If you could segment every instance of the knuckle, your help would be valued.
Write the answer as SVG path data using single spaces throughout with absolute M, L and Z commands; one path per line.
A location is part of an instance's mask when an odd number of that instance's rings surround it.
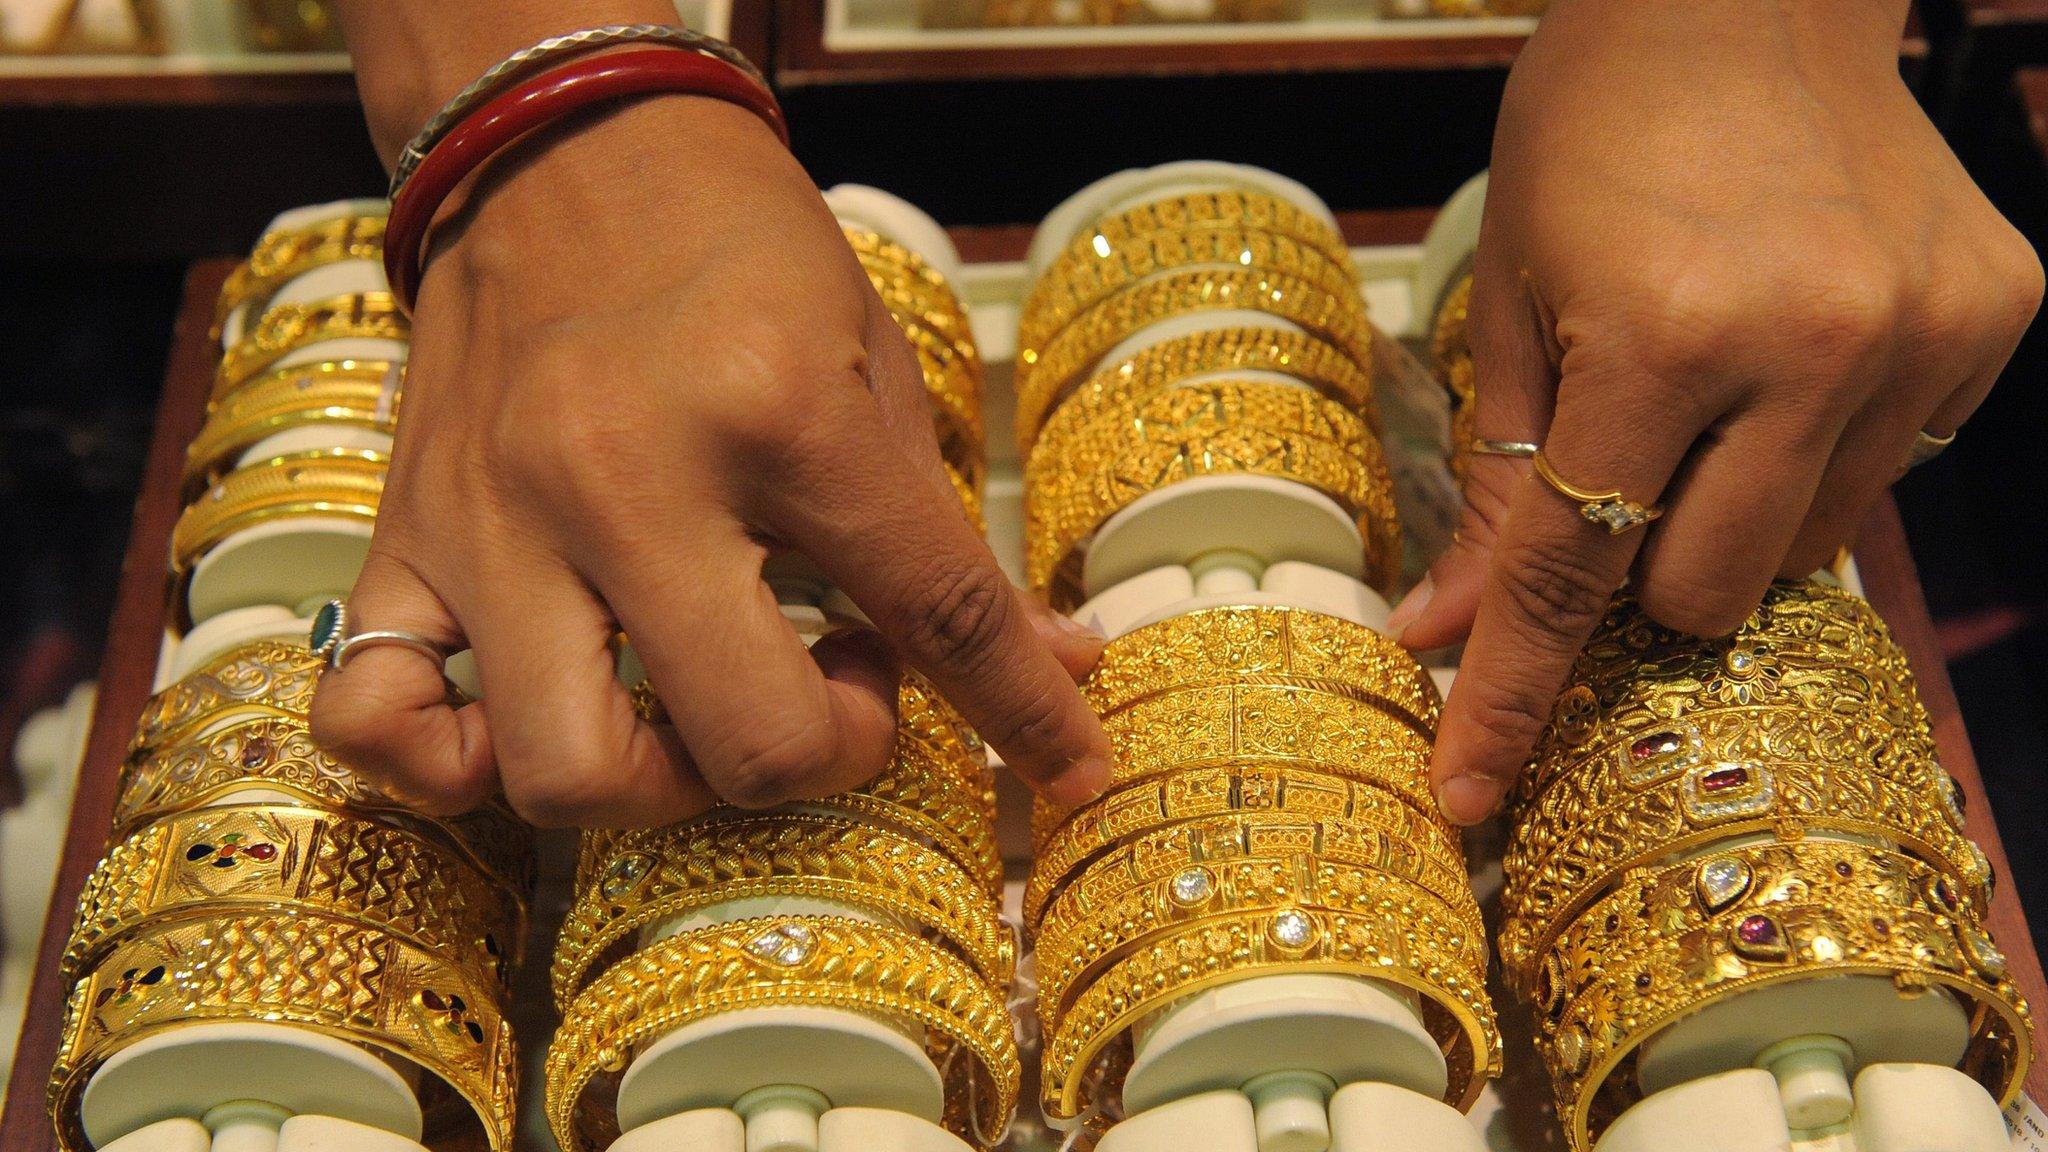
M 1755 610 L 1763 599 L 1760 587 L 1752 595 L 1748 589 L 1692 575 L 1656 575 L 1642 585 L 1640 601 L 1644 610 L 1654 621 L 1680 632 L 1703 637 L 1718 637 L 1733 633 Z
M 814 782 L 822 776 L 833 752 L 830 736 L 822 725 L 805 724 L 776 731 L 772 729 L 750 734 L 732 753 L 728 766 L 714 773 L 707 769 L 716 790 L 723 799 L 740 807 L 752 809 L 767 808 L 811 795 Z
M 1064 698 L 1055 688 L 1049 687 L 1032 693 L 1024 698 L 1010 701 L 1006 710 L 991 723 L 984 725 L 983 736 L 1000 747 L 1045 748 L 1057 744 L 1065 733 L 1069 717 L 1069 704 L 1074 695 L 1070 689 Z
M 1824 269 L 1796 278 L 1785 315 L 1786 335 L 1827 367 L 1839 369 L 1857 366 L 1889 341 L 1898 328 L 1902 314 L 1904 295 L 1898 274 L 1887 261 L 1868 256 L 1843 258 Z
M 604 823 L 608 815 L 630 799 L 616 796 L 607 784 L 611 775 L 606 766 L 581 759 L 569 762 L 553 760 L 535 770 L 521 771 L 509 766 L 503 773 L 506 800 L 517 814 L 537 827 L 547 829 L 593 826 Z
M 957 567 L 933 566 L 923 578 L 914 582 L 905 609 L 909 618 L 900 622 L 906 642 L 912 649 L 941 664 L 957 666 L 968 672 L 991 654 L 1010 627 L 1016 606 L 1006 581 L 991 565 L 971 563 Z
M 1544 645 L 1546 651 L 1569 648 L 1575 651 L 1578 644 L 1566 638 L 1582 633 L 1604 612 L 1617 584 L 1593 559 L 1567 541 L 1545 539 L 1527 541 L 1499 558 L 1509 608 L 1530 641 Z

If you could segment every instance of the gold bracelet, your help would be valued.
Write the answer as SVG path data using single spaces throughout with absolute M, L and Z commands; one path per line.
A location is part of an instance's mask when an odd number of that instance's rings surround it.
M 386 453 L 360 449 L 319 449 L 290 453 L 245 465 L 227 473 L 184 509 L 172 531 L 172 567 L 174 574 L 185 575 L 213 548 L 233 533 L 276 520 L 306 517 L 332 517 L 373 522 L 383 493 L 388 465 Z
M 221 396 L 274 365 L 293 349 L 329 340 L 364 339 L 409 340 L 410 323 L 389 292 L 378 291 L 339 296 L 305 304 L 277 305 L 265 311 L 238 343 L 227 349 L 216 375 L 214 398 Z
M 1355 301 L 1339 298 L 1291 277 L 1249 269 L 1226 272 L 1199 271 L 1170 273 L 1110 298 L 1078 318 L 1043 348 L 1020 347 L 1014 384 L 1019 397 L 1043 397 L 1046 408 L 1119 343 L 1143 328 L 1175 316 L 1219 310 L 1251 311 L 1279 317 L 1332 344 L 1361 366 L 1372 362 L 1371 328 Z
M 551 981 L 558 1007 L 566 1012 L 577 994 L 629 951 L 640 928 L 718 903 L 766 895 L 832 900 L 917 925 L 939 935 L 995 985 L 1006 985 L 1014 969 L 1014 939 L 990 896 L 953 861 L 909 839 L 845 819 L 776 813 L 704 824 L 687 824 L 634 833 L 616 842 L 589 885 L 580 889 L 558 938 Z
M 966 309 L 954 287 L 917 252 L 873 231 L 850 227 L 841 229 L 870 280 L 899 319 L 910 314 L 936 334 L 960 344 L 977 360 Z M 893 292 L 905 307 L 900 311 L 889 295 Z
M 1266 382 L 1215 381 L 1180 387 L 1153 396 L 1122 418 L 1103 420 L 1069 442 L 1042 441 L 1025 468 L 1026 578 L 1034 589 L 1055 589 L 1065 601 L 1078 598 L 1081 545 L 1104 523 L 1139 498 L 1183 480 L 1206 475 L 1247 474 L 1290 480 L 1326 494 L 1355 518 L 1366 543 L 1367 567 L 1374 582 L 1383 582 L 1399 559 L 1399 528 L 1388 475 L 1377 442 L 1363 422 L 1346 409 L 1304 389 Z
M 395 431 L 403 372 L 402 363 L 375 361 L 330 361 L 262 373 L 217 401 L 186 453 L 185 480 L 188 489 L 205 486 L 240 455 L 264 439 L 279 432 L 308 425 L 330 425 L 371 430 L 389 435 Z
M 1092 973 L 1166 932 L 1252 909 L 1298 904 L 1358 913 L 1371 912 L 1393 891 L 1407 904 L 1435 905 L 1436 916 L 1462 920 L 1471 928 L 1454 959 L 1463 967 L 1482 974 L 1487 966 L 1487 948 L 1479 910 L 1459 860 L 1456 872 L 1408 847 L 1367 832 L 1352 841 L 1379 842 L 1359 864 L 1318 848 L 1282 856 L 1201 862 L 1167 859 L 1158 861 L 1161 874 L 1132 874 L 1122 860 L 1106 868 L 1092 868 L 1049 906 L 1034 943 L 1039 994 L 1038 1009 L 1045 1033 L 1054 1033 L 1073 996 L 1086 987 Z
M 1071 814 L 1049 837 L 1035 859 L 1023 893 L 1022 910 L 1027 932 L 1037 933 L 1045 910 L 1081 867 L 1135 836 L 1170 831 L 1188 825 L 1196 832 L 1213 825 L 1193 825 L 1211 817 L 1285 817 L 1378 832 L 1397 842 L 1413 844 L 1441 860 L 1462 859 L 1461 836 L 1435 810 L 1423 812 L 1376 784 L 1295 768 L 1225 766 L 1190 770 L 1117 788 Z
M 1152 344 L 1115 364 L 1104 366 L 1070 392 L 1039 391 L 1019 395 L 1016 418 L 1019 448 L 1028 458 L 1038 439 L 1065 440 L 1110 412 L 1120 412 L 1154 394 L 1196 376 L 1240 370 L 1272 371 L 1292 376 L 1360 415 L 1377 435 L 1378 419 L 1369 364 L 1360 364 L 1338 348 L 1313 336 L 1277 327 L 1238 327 L 1206 330 Z
M 291 916 L 313 913 L 370 926 L 414 944 L 475 977 L 479 986 L 501 987 L 508 978 L 524 938 L 524 910 L 509 892 L 470 862 L 435 842 L 378 821 L 308 808 L 263 804 L 199 808 L 167 816 L 115 845 L 87 879 L 63 960 L 66 979 L 74 981 L 131 933 L 163 923 L 256 913 Z
M 308 807 L 351 810 L 402 823 L 411 830 L 440 838 L 469 857 L 523 900 L 533 887 L 532 829 L 497 802 L 461 817 L 427 818 L 380 792 L 317 747 L 301 719 L 257 713 L 184 742 L 156 747 L 130 757 L 123 766 L 113 817 L 113 838 L 125 838 L 150 822 L 216 802 L 238 790 L 254 787 L 301 797 Z
M 729 1011 L 774 1005 L 839 1008 L 919 1025 L 939 1035 L 928 1043 L 942 1068 L 949 1049 L 960 1048 L 978 1065 L 981 1129 L 961 1136 L 997 1143 L 1014 1108 L 1020 1073 L 1010 1016 L 996 989 L 955 956 L 913 935 L 888 927 L 836 917 L 782 917 L 741 921 L 683 933 L 642 949 L 611 968 L 578 997 L 550 1045 L 545 1068 L 547 1118 L 564 1152 L 595 1152 L 616 1136 L 616 1120 L 591 1088 L 600 1075 L 623 1070 L 644 1045 L 687 1024 Z
M 961 361 L 942 361 L 934 357 L 924 348 L 912 346 L 919 363 L 943 461 L 970 478 L 978 486 L 985 472 L 985 433 L 979 402 L 979 383 L 966 369 Z
M 1311 244 L 1335 260 L 1348 260 L 1351 254 L 1343 237 L 1324 219 L 1281 197 L 1253 191 L 1230 190 L 1192 193 L 1161 198 L 1100 219 L 1069 242 L 1068 247 L 1093 250 L 1096 236 L 1113 246 L 1138 235 L 1206 228 L 1243 228 L 1275 233 Z
M 1444 1051 L 1450 1076 L 1445 1102 L 1468 1109 L 1488 1079 L 1499 1073 L 1501 1054 L 1493 1012 L 1484 987 L 1484 972 L 1458 963 L 1467 936 L 1481 929 L 1458 918 L 1431 917 L 1410 892 L 1389 892 L 1370 913 L 1358 913 L 1287 904 L 1175 929 L 1119 960 L 1081 993 L 1045 1043 L 1041 1063 L 1042 1108 L 1050 1118 L 1069 1119 L 1087 1110 L 1084 1089 L 1095 1061 L 1138 1020 L 1195 992 L 1267 975 L 1327 973 L 1357 976 L 1405 987 L 1421 994 L 1424 1024 Z
M 230 273 L 216 301 L 214 320 L 216 330 L 237 307 L 267 301 L 284 283 L 316 267 L 348 260 L 382 261 L 387 218 L 382 212 L 369 215 L 351 215 L 323 221 L 303 228 L 274 231 L 263 235 L 245 260 Z
M 973 479 L 949 463 L 942 461 L 942 466 L 969 522 L 978 535 L 986 536 L 988 531 L 980 488 L 980 481 Z
M 1432 327 L 1432 356 L 1435 375 L 1450 399 L 1450 464 L 1454 476 L 1462 483 L 1469 469 L 1469 449 L 1476 435 L 1476 377 L 1469 344 L 1469 302 L 1473 279 L 1469 272 L 1447 291 L 1439 304 Z
M 246 914 L 156 926 L 124 941 L 74 989 L 68 1003 L 63 1046 L 50 1077 L 49 1105 L 64 1152 L 87 1152 L 92 1147 L 81 1127 L 78 1108 L 86 1085 L 105 1062 L 138 1041 L 199 1023 L 258 1021 L 306 1029 L 404 1059 L 431 1074 L 421 1091 L 429 1122 L 424 1144 L 434 1152 L 468 1152 L 482 1146 L 497 1152 L 512 1150 L 517 1067 L 513 1035 L 495 1004 L 496 993 L 435 955 L 376 929 L 319 915 Z M 451 1112 L 452 1096 L 467 1105 Z
M 130 749 L 139 752 L 186 736 L 187 730 L 231 713 L 267 714 L 282 717 L 302 717 L 308 713 L 325 661 L 312 655 L 302 643 L 265 640 L 225 650 L 154 695 L 144 706 Z
M 1538 986 L 1538 1046 L 1550 1068 L 1566 1132 L 1574 1150 L 1590 1150 L 1608 1123 L 1641 1094 L 1623 1067 L 1647 1039 L 1678 1020 L 1753 989 L 1803 980 L 1865 973 L 1891 978 L 1903 998 L 1949 988 L 1971 1007 L 1972 1042 L 1964 1067 L 2004 1104 L 2021 1085 L 2032 1054 L 2028 1008 L 1972 905 L 1957 896 L 1940 872 L 1906 856 L 1866 845 L 1812 841 L 1736 848 L 1658 870 L 1643 869 L 1580 917 L 1548 959 Z
M 1340 299 L 1350 300 L 1362 314 L 1365 306 L 1347 254 L 1335 258 L 1316 246 L 1282 234 L 1231 225 L 1146 233 L 1097 244 L 1091 239 L 1063 251 L 1040 278 L 1022 306 L 1018 347 L 1043 348 L 1080 315 L 1119 292 L 1161 274 L 1187 267 L 1214 271 L 1247 268 L 1289 276 Z

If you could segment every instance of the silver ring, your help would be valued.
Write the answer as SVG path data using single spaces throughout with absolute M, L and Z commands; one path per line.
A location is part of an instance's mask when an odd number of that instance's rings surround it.
M 1528 442 L 1509 441 L 1475 438 L 1468 445 L 1468 454 L 1531 459 L 1540 451 L 1540 445 Z
M 308 641 L 309 648 L 313 655 L 324 658 L 330 669 L 341 670 L 348 658 L 359 649 L 383 645 L 395 645 L 413 650 L 435 661 L 437 665 L 445 665 L 447 654 L 440 645 L 416 633 L 400 630 L 375 630 L 348 635 L 348 614 L 345 602 L 338 599 L 329 601 L 316 612 Z
M 1909 469 L 1925 463 L 1937 457 L 1954 442 L 1959 431 L 1957 428 L 1941 438 L 1922 430 L 1917 433 L 1905 463 L 1905 468 Z

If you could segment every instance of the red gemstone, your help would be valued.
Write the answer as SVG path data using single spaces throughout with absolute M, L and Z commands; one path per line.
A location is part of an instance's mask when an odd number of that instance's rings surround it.
M 1684 746 L 1684 739 L 1676 732 L 1664 731 L 1640 738 L 1631 745 L 1630 752 L 1631 759 L 1636 762 L 1641 762 L 1675 753 Z
M 1700 777 L 1700 788 L 1703 793 L 1712 794 L 1748 785 L 1752 779 L 1748 768 L 1740 765 L 1719 768 Z
M 247 769 L 256 769 L 267 763 L 273 752 L 273 747 L 270 741 L 264 738 L 258 737 L 248 741 L 241 752 L 241 763 Z
M 249 846 L 244 850 L 247 856 L 260 862 L 267 862 L 275 858 L 277 851 L 274 845 L 266 843 L 258 843 Z
M 219 851 L 219 857 L 224 860 L 233 858 L 237 852 L 238 846 L 232 843 L 222 845 Z
M 1770 917 L 1758 914 L 1749 916 L 1740 922 L 1737 929 L 1738 938 L 1745 944 L 1762 947 L 1768 947 L 1779 942 L 1780 930 L 1776 922 Z

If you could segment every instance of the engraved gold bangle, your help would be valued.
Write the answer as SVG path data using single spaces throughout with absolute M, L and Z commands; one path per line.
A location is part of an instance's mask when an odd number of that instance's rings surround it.
M 310 707 L 324 663 L 298 642 L 258 641 L 224 651 L 154 695 L 145 705 L 131 744 L 131 751 L 149 749 L 184 735 L 187 729 L 229 712 L 265 713 L 283 717 L 303 717 Z
M 963 341 L 972 349 L 972 334 L 967 322 L 967 312 L 955 288 L 917 252 L 873 231 L 846 226 L 842 231 L 870 279 L 880 291 L 884 286 L 901 294 L 905 303 L 914 303 L 913 311 L 934 321 L 930 326 L 942 336 Z
M 1399 529 L 1388 476 L 1375 439 L 1357 415 L 1309 391 L 1275 383 L 1219 381 L 1180 387 L 1151 397 L 1123 419 L 1106 419 L 1064 444 L 1043 439 L 1025 468 L 1026 576 L 1033 589 L 1054 589 L 1056 601 L 1077 599 L 1081 544 L 1105 522 L 1142 496 L 1196 476 L 1236 474 L 1292 480 L 1328 495 L 1356 519 L 1365 541 L 1370 579 L 1383 583 L 1399 559 Z
M 1361 416 L 1376 433 L 1378 421 L 1370 370 L 1333 345 L 1308 334 L 1280 328 L 1243 327 L 1200 331 L 1154 344 L 1117 363 L 1103 367 L 1071 391 L 1056 394 L 1043 390 L 1019 397 L 1016 423 L 1021 450 L 1028 456 L 1038 439 L 1065 440 L 1109 413 L 1119 413 L 1150 396 L 1196 376 L 1245 370 L 1271 371 L 1292 376 Z
M 592 1090 L 599 1077 L 622 1070 L 645 1044 L 692 1022 L 743 1008 L 778 1005 L 840 1008 L 920 1025 L 938 1035 L 928 1042 L 942 1067 L 947 1049 L 960 1048 L 978 1065 L 981 1131 L 961 1134 L 992 1145 L 1000 1136 L 1014 1107 L 1021 1072 L 1010 1020 L 1000 994 L 960 959 L 917 937 L 892 928 L 835 917 L 785 917 L 743 921 L 685 932 L 638 951 L 608 970 L 577 998 L 550 1046 L 546 1067 L 548 1121 L 565 1152 L 595 1152 L 616 1135 L 616 1122 Z
M 1468 340 L 1469 302 L 1473 279 L 1469 272 L 1450 288 L 1439 303 L 1432 328 L 1432 354 L 1435 376 L 1450 398 L 1450 465 L 1454 475 L 1461 483 L 1469 471 L 1469 447 L 1476 439 L 1476 377 Z
M 1118 871 L 1096 869 L 1063 892 L 1048 910 L 1034 944 L 1039 985 L 1038 1009 L 1044 1030 L 1054 1033 L 1073 996 L 1085 989 L 1094 973 L 1163 933 L 1252 909 L 1300 905 L 1363 913 L 1376 910 L 1392 891 L 1398 900 L 1417 905 L 1438 904 L 1432 913 L 1442 919 L 1462 919 L 1471 929 L 1460 940 L 1461 952 L 1442 959 L 1474 973 L 1484 973 L 1488 959 L 1485 936 L 1469 882 L 1459 869 L 1455 886 L 1445 884 L 1450 870 L 1409 848 L 1380 838 L 1380 849 L 1366 865 L 1340 860 L 1324 850 L 1275 857 L 1203 862 L 1182 861 L 1164 875 L 1142 877 L 1135 886 L 1103 882 L 1129 879 Z
M 1097 235 L 1112 246 L 1138 235 L 1203 228 L 1248 228 L 1285 235 L 1316 246 L 1335 260 L 1349 259 L 1349 250 L 1343 237 L 1327 221 L 1284 198 L 1265 193 L 1241 190 L 1199 192 L 1165 197 L 1101 218 L 1069 242 L 1069 248 L 1093 249 Z
M 304 517 L 334 517 L 373 522 L 382 497 L 389 459 L 383 452 L 357 449 L 319 449 L 290 453 L 242 466 L 220 478 L 185 509 L 173 527 L 171 547 L 173 573 L 188 573 L 207 552 L 233 533 L 280 519 Z
M 241 718 L 186 742 L 156 747 L 130 757 L 123 767 L 113 820 L 113 837 L 124 838 L 150 822 L 211 803 L 238 790 L 254 787 L 301 797 L 309 807 L 363 811 L 446 840 L 523 899 L 532 891 L 532 829 L 496 803 L 463 816 L 441 819 L 427 818 L 380 792 L 317 747 L 301 719 L 257 714 Z
M 1810 979 L 1862 974 L 1890 977 L 1904 998 L 1946 987 L 1971 1007 L 1972 1040 L 1963 1067 L 2003 1104 L 2018 1090 L 2031 1059 L 2031 1028 L 2027 1006 L 1972 906 L 1955 894 L 1938 871 L 1903 855 L 1864 845 L 1809 841 L 1737 848 L 1655 871 L 1644 869 L 1580 917 L 1547 964 L 1538 989 L 1538 1047 L 1550 1068 L 1567 1137 L 1578 1152 L 1590 1150 L 1610 1120 L 1641 1095 L 1624 1067 L 1645 1041 L 1675 1021 L 1754 989 Z
M 280 805 L 234 805 L 191 810 L 165 817 L 116 844 L 88 877 L 63 959 L 66 980 L 76 980 L 129 934 L 146 926 L 211 917 L 257 914 L 297 916 L 310 912 L 376 927 L 469 972 L 481 987 L 501 987 L 509 975 L 524 934 L 524 910 L 502 886 L 453 851 L 403 829 L 344 814 Z
M 1194 271 L 1170 273 L 1110 298 L 1076 319 L 1043 348 L 1022 347 L 1017 360 L 1015 388 L 1020 399 L 1028 397 L 1032 406 L 1049 409 L 1053 398 L 1063 394 L 1120 342 L 1141 329 L 1171 317 L 1217 310 L 1241 310 L 1268 314 L 1290 322 L 1333 345 L 1361 365 L 1372 363 L 1370 326 L 1356 302 L 1332 295 L 1291 277 L 1250 269 L 1225 272 Z
M 516 1094 L 516 1054 L 510 1028 L 495 1009 L 495 993 L 424 949 L 373 928 L 317 915 L 250 914 L 155 926 L 124 941 L 71 993 L 62 1048 L 52 1073 L 48 1098 L 63 1152 L 87 1152 L 92 1147 L 81 1127 L 78 1108 L 86 1085 L 105 1062 L 138 1041 L 198 1023 L 259 1021 L 307 1029 L 401 1058 L 432 1074 L 421 1094 L 429 1118 L 424 1143 L 434 1152 L 511 1152 Z
M 1500 1045 L 1481 970 L 1464 970 L 1452 960 L 1463 951 L 1462 940 L 1479 927 L 1428 915 L 1411 891 L 1391 892 L 1370 913 L 1355 913 L 1288 904 L 1174 930 L 1119 960 L 1084 990 L 1046 1041 L 1041 1060 L 1042 1108 L 1055 1120 L 1076 1117 L 1089 1107 L 1083 1093 L 1094 1062 L 1131 1026 L 1149 1014 L 1195 992 L 1266 975 L 1328 973 L 1352 975 L 1399 985 L 1421 993 L 1424 1024 L 1444 1051 L 1450 1075 L 1445 1102 L 1467 1109 L 1500 1065 Z
M 558 1006 L 566 1012 L 577 993 L 630 950 L 640 928 L 711 905 L 756 896 L 799 896 L 840 902 L 920 926 L 939 935 L 995 985 L 1007 984 L 1014 966 L 1014 938 L 989 895 L 953 861 L 913 841 L 848 820 L 775 813 L 702 825 L 690 824 L 632 834 L 614 843 L 608 858 L 577 896 L 558 938 L 551 981 Z
M 967 477 L 978 487 L 985 473 L 985 432 L 978 402 L 979 386 L 959 361 L 941 362 L 924 349 L 913 347 L 920 365 L 942 458 L 949 465 Z
M 274 365 L 295 348 L 330 340 L 367 338 L 403 341 L 409 339 L 410 326 L 391 293 L 380 291 L 345 295 L 304 304 L 283 304 L 264 311 L 239 342 L 227 349 L 218 370 L 213 394 L 216 399 Z
M 396 425 L 404 365 L 395 362 L 335 361 L 294 367 L 259 375 L 217 402 L 186 452 L 185 479 L 188 489 L 206 484 L 235 459 L 267 437 L 295 427 L 329 425 L 392 433 Z
M 1365 307 L 1347 255 L 1335 258 L 1316 246 L 1279 233 L 1226 225 L 1137 234 L 1120 241 L 1071 245 L 1053 261 L 1025 301 L 1021 313 L 1018 347 L 1044 347 L 1076 318 L 1112 296 L 1154 276 L 1184 268 L 1227 270 L 1247 268 L 1290 276 L 1340 299 L 1351 299 L 1362 314 Z
M 381 213 L 352 215 L 322 221 L 303 228 L 273 231 L 262 235 L 249 256 L 230 273 L 217 299 L 214 315 L 216 329 L 238 306 L 265 302 L 286 282 L 314 268 L 348 260 L 382 261 L 387 216 Z

